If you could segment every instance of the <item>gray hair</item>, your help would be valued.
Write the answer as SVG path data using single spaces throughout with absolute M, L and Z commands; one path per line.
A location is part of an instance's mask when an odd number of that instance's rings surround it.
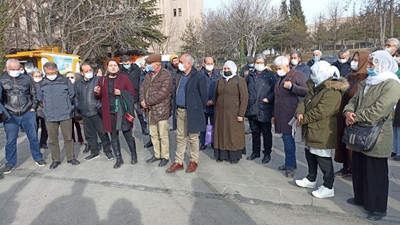
M 18 64 L 19 67 L 21 67 L 20 61 L 16 59 L 8 59 L 6 62 L 6 68 L 8 69 L 11 63 L 15 63 Z
M 295 55 L 296 55 L 300 58 L 302 58 L 302 55 L 300 51 L 296 50 L 295 50 L 291 52 L 290 56 Z
M 53 62 L 47 62 L 43 65 L 43 69 L 54 69 L 58 70 L 57 64 Z
M 185 55 L 186 60 L 192 65 L 190 66 L 194 66 L 194 61 L 195 61 L 192 55 L 188 54 L 183 54 L 184 57 Z
M 280 66 L 285 66 L 289 65 L 289 59 L 288 61 L 287 57 L 283 56 L 278 56 L 274 61 L 274 63 L 273 63 L 275 67 Z
M 43 76 L 43 72 L 39 69 L 35 67 L 35 68 L 32 69 L 32 74 L 31 72 L 32 76 L 34 73 L 40 73 L 41 75 L 42 76 Z
M 351 55 L 350 54 L 350 53 L 348 49 L 344 48 L 342 49 L 338 52 L 338 56 L 342 55 L 343 54 Z
M 258 59 L 263 59 L 264 60 L 264 64 L 267 65 L 267 58 L 265 54 L 257 54 L 254 58 L 254 62 Z
M 320 55 L 321 56 L 322 56 L 322 52 L 319 50 L 314 50 L 313 53 L 319 53 Z
M 394 42 L 394 46 L 395 44 L 397 48 L 398 47 L 400 46 L 400 41 L 396 38 L 390 38 L 386 41 L 389 42 L 389 41 Z

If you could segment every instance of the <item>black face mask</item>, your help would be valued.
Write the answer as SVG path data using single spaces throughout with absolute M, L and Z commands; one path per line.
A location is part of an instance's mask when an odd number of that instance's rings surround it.
M 117 73 L 110 73 L 107 75 L 115 77 L 119 74 Z
M 224 71 L 224 76 L 228 77 L 232 75 L 232 72 L 230 71 Z

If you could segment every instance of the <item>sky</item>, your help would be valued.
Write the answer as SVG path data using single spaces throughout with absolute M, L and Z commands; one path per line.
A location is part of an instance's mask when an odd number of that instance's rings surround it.
M 331 0 L 301 0 L 302 6 L 303 11 L 305 15 L 307 24 L 314 24 L 320 13 L 324 13 L 326 17 L 327 15 L 327 10 L 329 6 L 329 2 L 333 1 Z M 205 12 L 206 12 L 211 9 L 216 9 L 221 6 L 221 1 L 223 1 L 229 3 L 230 0 L 203 0 L 203 7 Z M 353 4 L 351 4 L 347 10 L 347 12 L 343 7 L 342 9 L 343 17 L 350 16 L 352 16 L 351 15 L 353 11 Z M 276 6 L 278 10 L 282 0 L 271 0 L 271 6 Z M 344 3 L 348 1 L 341 0 L 337 0 L 343 3 Z M 358 6 L 356 6 L 356 11 L 358 11 Z M 289 0 L 287 0 L 287 4 L 289 5 Z M 360 0 L 356 0 L 357 3 Z

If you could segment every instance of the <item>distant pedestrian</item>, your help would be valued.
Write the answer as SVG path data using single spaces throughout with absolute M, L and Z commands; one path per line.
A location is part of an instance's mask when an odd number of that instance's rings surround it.
M 350 57 L 350 52 L 346 49 L 341 49 L 338 54 L 338 60 L 332 63 L 332 65 L 336 67 L 339 71 L 341 75 L 341 77 L 348 79 L 349 76 L 351 71 L 351 63 L 352 59 Z
M 302 56 L 300 51 L 293 51 L 290 55 L 290 65 L 292 69 L 299 71 L 305 74 L 308 80 L 310 73 L 311 73 L 310 68 L 307 64 L 302 61 Z

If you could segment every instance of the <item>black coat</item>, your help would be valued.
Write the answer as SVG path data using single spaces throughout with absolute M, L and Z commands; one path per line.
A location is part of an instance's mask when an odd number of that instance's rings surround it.
M 121 73 L 127 75 L 130 80 L 134 88 L 136 94 L 134 95 L 135 102 L 138 102 L 139 100 L 140 82 L 140 78 L 142 71 L 136 64 L 137 63 L 132 63 L 130 69 L 128 70 L 123 67 L 121 67 L 120 71 Z
M 204 67 L 200 70 L 200 73 L 206 78 L 207 90 L 207 101 L 212 100 L 210 101 L 214 101 L 214 97 L 216 85 L 217 82 L 221 77 L 220 73 L 217 70 L 213 69 L 210 77 Z M 205 113 L 209 113 L 213 114 L 214 112 L 214 105 L 210 105 L 212 106 L 206 106 L 205 111 Z
M 350 62 L 351 64 L 351 60 L 349 57 L 349 60 L 345 63 L 341 63 L 338 61 L 336 61 L 331 65 L 337 67 L 340 72 L 340 76 L 346 78 L 346 80 L 349 76 L 351 72 L 351 67 Z
M 249 76 L 246 79 L 248 89 L 249 97 L 248 104 L 248 108 L 253 107 L 251 106 L 258 103 L 258 113 L 254 119 L 260 122 L 270 122 L 272 116 L 274 104 L 275 97 L 274 90 L 275 84 L 277 80 L 277 75 L 274 73 L 266 69 L 266 70 L 262 71 L 260 75 L 256 75 L 256 72 L 251 72 Z M 264 97 L 268 99 L 269 103 L 266 103 L 263 101 Z M 261 88 L 260 93 L 257 99 L 257 93 L 259 88 Z
M 76 110 L 77 108 L 79 114 L 86 117 L 90 117 L 98 114 L 101 109 L 101 104 L 100 100 L 95 99 L 94 94 L 94 88 L 98 83 L 99 78 L 95 76 L 96 77 L 94 77 L 87 81 L 83 78 L 79 79 L 74 86 L 75 92 L 75 102 Z
M 187 112 L 187 125 L 188 133 L 196 133 L 200 132 L 205 131 L 206 125 L 205 121 L 204 110 L 206 106 L 207 98 L 207 88 L 206 81 L 205 77 L 198 72 L 193 66 L 189 74 L 190 77 L 186 85 L 185 92 L 185 105 Z M 182 76 L 184 76 L 182 72 L 177 74 L 176 93 L 178 93 L 179 86 L 180 82 Z M 174 105 L 176 108 L 176 97 L 174 100 Z

